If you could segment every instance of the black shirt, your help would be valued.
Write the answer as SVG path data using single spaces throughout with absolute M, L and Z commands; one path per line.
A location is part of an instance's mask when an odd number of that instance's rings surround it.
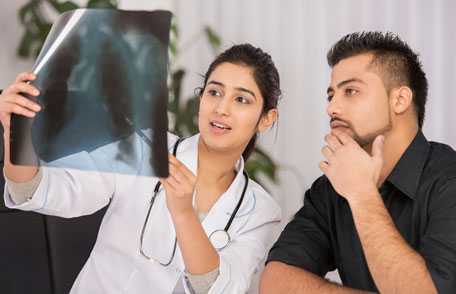
M 407 243 L 424 258 L 428 269 L 439 293 L 456 293 L 456 152 L 449 146 L 433 142 L 428 142 L 422 133 L 418 133 L 380 189 L 385 206 L 400 233 Z M 326 177 L 322 176 L 316 180 L 305 194 L 304 205 L 286 227 L 269 253 L 268 261 L 278 261 L 305 269 L 322 277 L 329 271 L 338 269 L 343 285 L 354 288 L 372 291 L 378 291 L 370 274 L 348 203 L 343 197 L 337 194 Z

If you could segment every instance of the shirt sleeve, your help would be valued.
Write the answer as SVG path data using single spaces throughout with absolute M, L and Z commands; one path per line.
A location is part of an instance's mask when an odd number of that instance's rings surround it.
M 207 294 L 219 275 L 219 269 L 217 266 L 217 268 L 207 273 L 197 275 L 189 273 L 186 273 L 185 278 L 188 287 L 190 287 L 193 289 L 193 293 L 198 294 Z
M 456 178 L 448 181 L 434 194 L 430 200 L 428 215 L 428 221 L 426 230 L 421 240 L 418 251 L 425 260 L 429 272 L 436 288 L 439 293 L 456 293 Z
M 301 268 L 323 277 L 327 272 L 335 269 L 334 260 L 330 240 L 328 218 L 328 199 L 329 195 L 328 190 L 330 186 L 326 178 L 322 177 L 315 182 L 312 186 L 305 194 L 303 207 L 298 211 L 290 223 L 287 225 L 270 251 L 268 257 L 267 262 L 276 261 Z
M 40 169 L 42 172 L 41 179 L 38 184 L 33 193 L 25 202 L 17 203 L 10 194 L 10 188 L 7 183 L 4 190 L 4 197 L 5 205 L 9 208 L 18 209 L 26 211 L 33 211 L 45 214 L 68 218 L 92 214 L 96 211 L 107 205 L 115 191 L 115 174 L 102 172 L 98 172 L 96 163 L 90 154 L 84 151 L 67 157 L 61 160 L 68 160 L 68 163 L 83 164 L 86 166 L 91 166 L 91 171 L 62 167 L 56 165 L 51 167 L 42 165 Z
M 30 181 L 19 183 L 13 181 L 9 179 L 4 174 L 5 181 L 7 185 L 9 194 L 11 199 L 16 205 L 21 204 L 25 202 L 30 199 L 38 187 L 41 181 L 42 177 L 42 171 L 40 167 L 37 173 Z
M 219 269 L 218 267 L 213 270 L 207 273 L 203 274 L 193 274 L 186 272 L 184 278 L 188 288 L 190 288 L 193 290 L 192 293 L 199 294 L 207 294 L 219 275 Z M 198 216 L 201 223 L 207 215 L 207 213 L 202 212 L 198 212 Z

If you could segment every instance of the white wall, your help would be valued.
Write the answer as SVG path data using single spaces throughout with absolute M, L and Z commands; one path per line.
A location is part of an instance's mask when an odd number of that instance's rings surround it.
M 176 14 L 180 28 L 180 44 L 188 44 L 181 51 L 180 63 L 188 69 L 190 75 L 185 82 L 184 91 L 190 94 L 201 82 L 200 74 L 204 73 L 213 56 L 204 39 L 197 37 L 203 25 L 209 25 L 222 35 L 224 48 L 238 42 L 249 42 L 261 47 L 272 55 L 280 71 L 283 91 L 283 99 L 280 106 L 280 117 L 277 140 L 274 139 L 275 130 L 264 137 L 262 143 L 282 167 L 280 174 L 281 185 L 271 188 L 276 198 L 281 202 L 286 220 L 301 206 L 304 191 L 320 173 L 318 165 L 324 135 L 328 128 L 328 120 L 325 114 L 325 91 L 328 82 L 329 70 L 324 57 L 330 46 L 346 33 L 362 30 L 389 30 L 397 33 L 419 52 L 429 80 L 430 87 L 424 132 L 429 139 L 447 142 L 456 148 L 456 102 L 451 86 L 456 85 L 456 46 L 455 21 L 456 2 L 449 0 L 422 1 L 418 0 L 387 0 L 377 1 L 355 0 L 228 0 L 177 0 L 173 1 L 159 0 L 123 0 L 122 7 L 147 9 L 156 5 L 172 9 Z M 31 62 L 19 61 L 14 55 L 21 29 L 16 20 L 16 10 L 25 0 L 0 2 L 0 24 L 3 29 L 0 39 L 0 87 L 6 86 L 19 71 L 30 68 Z
M 0 2 L 0 26 L 3 30 L 0 34 L 0 89 L 2 89 L 12 82 L 18 72 L 30 69 L 33 63 L 30 61 L 19 60 L 16 56 L 16 49 L 19 43 L 21 34 L 23 30 L 19 23 L 17 16 L 17 10 L 27 1 L 23 0 L 18 0 L 14 1 L 4 1 Z

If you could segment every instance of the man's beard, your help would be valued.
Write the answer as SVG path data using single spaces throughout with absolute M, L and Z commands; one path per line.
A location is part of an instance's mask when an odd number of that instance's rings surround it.
M 348 124 L 353 133 L 353 138 L 363 149 L 367 147 L 372 146 L 371 145 L 377 136 L 382 135 L 391 130 L 392 128 L 392 122 L 390 113 L 388 113 L 388 120 L 387 124 L 383 127 L 377 130 L 371 132 L 365 135 L 361 136 L 357 133 L 351 124 L 349 122 Z

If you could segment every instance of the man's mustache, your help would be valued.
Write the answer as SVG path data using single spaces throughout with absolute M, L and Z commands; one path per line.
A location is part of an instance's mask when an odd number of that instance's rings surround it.
M 331 127 L 334 123 L 342 125 L 350 128 L 351 126 L 351 124 L 349 122 L 339 118 L 335 117 L 330 119 L 330 125 Z

